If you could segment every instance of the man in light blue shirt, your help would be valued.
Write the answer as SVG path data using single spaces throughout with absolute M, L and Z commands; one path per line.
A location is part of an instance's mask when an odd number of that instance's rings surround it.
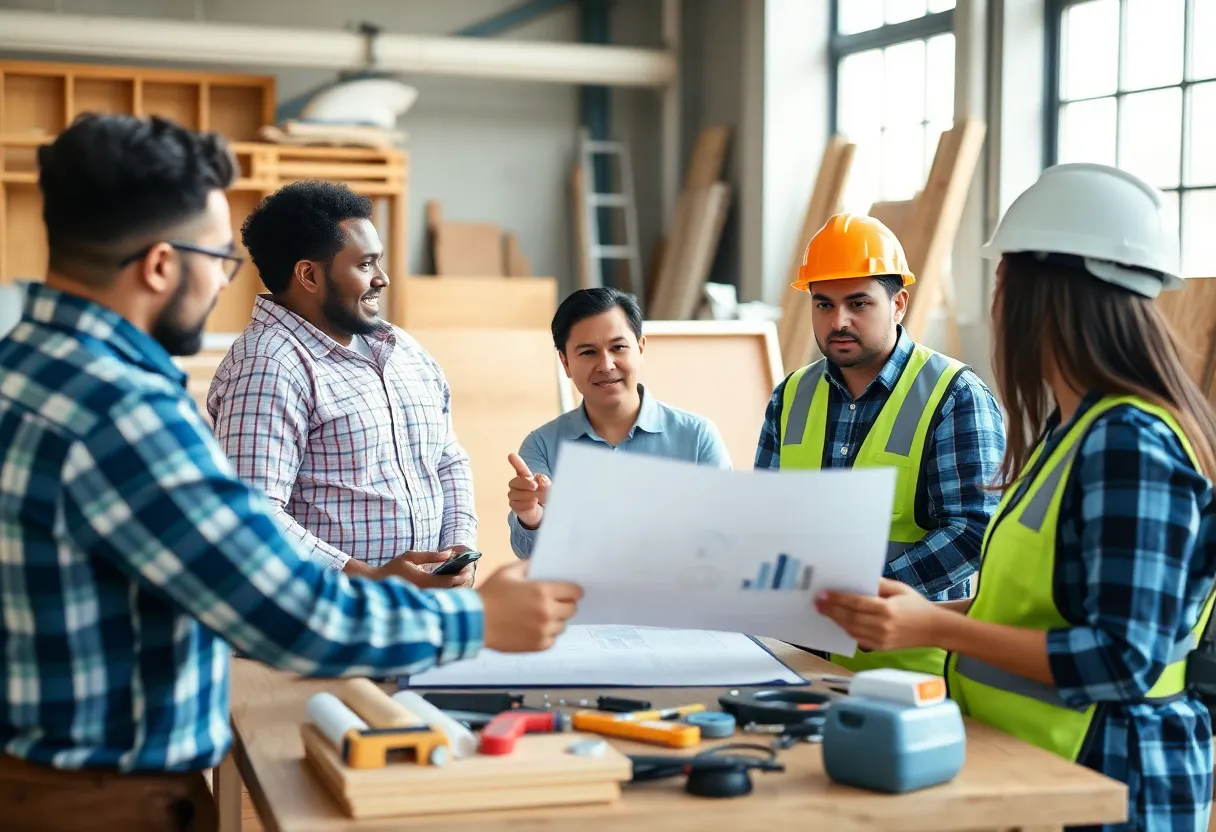
M 541 521 L 561 442 L 597 442 L 617 452 L 648 454 L 727 469 L 731 467 L 729 453 L 717 427 L 708 419 L 664 404 L 638 382 L 646 340 L 642 332 L 642 313 L 634 296 L 608 287 L 577 290 L 561 303 L 550 326 L 563 368 L 583 398 L 582 405 L 528 434 L 518 453 L 508 455 L 516 476 L 509 483 L 511 541 L 514 552 L 521 558 L 530 557 Z

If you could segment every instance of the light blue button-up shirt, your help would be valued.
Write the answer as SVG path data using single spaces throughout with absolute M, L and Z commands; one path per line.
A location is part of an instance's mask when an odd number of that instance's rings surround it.
M 622 442 L 614 447 L 596 433 L 581 406 L 560 416 L 530 433 L 523 441 L 519 454 L 534 475 L 544 474 L 552 479 L 559 447 L 562 442 L 598 442 L 616 452 L 645 454 L 682 460 L 724 469 L 732 468 L 728 450 L 716 425 L 708 419 L 664 404 L 639 385 L 641 407 L 634 426 Z M 512 548 L 518 557 L 527 559 L 531 555 L 537 533 L 522 526 L 514 512 L 508 512 Z

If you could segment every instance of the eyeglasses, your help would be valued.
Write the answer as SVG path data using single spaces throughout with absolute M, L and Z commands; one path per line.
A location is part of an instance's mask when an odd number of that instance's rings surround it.
M 218 249 L 182 242 L 166 241 L 169 246 L 180 251 L 200 254 L 221 259 L 229 264 L 228 280 L 233 281 L 245 262 L 245 258 L 239 255 L 233 254 L 231 250 Z M 146 257 L 155 244 L 153 244 L 125 258 L 119 263 L 119 267 L 124 267 Z

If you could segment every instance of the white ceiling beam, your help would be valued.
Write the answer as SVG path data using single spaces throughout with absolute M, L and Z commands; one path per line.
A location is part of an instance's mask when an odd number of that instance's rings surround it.
M 354 70 L 366 66 L 367 37 L 352 32 L 109 16 L 93 16 L 0 10 L 0 50 L 47 54 L 181 62 Z M 381 33 L 375 39 L 376 70 L 409 74 L 606 86 L 663 88 L 674 81 L 677 71 L 675 55 L 664 50 L 599 45 Z

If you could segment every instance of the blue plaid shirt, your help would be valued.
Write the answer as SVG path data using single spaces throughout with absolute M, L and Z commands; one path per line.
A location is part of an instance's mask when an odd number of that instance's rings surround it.
M 985 527 L 999 502 L 1000 493 L 986 487 L 997 481 L 1005 447 L 1004 420 L 1000 409 L 984 382 L 968 368 L 957 376 L 936 420 L 921 482 L 929 515 L 935 524 L 927 536 L 885 567 L 884 574 L 916 588 L 932 600 L 951 600 L 971 596 L 971 575 L 977 570 Z M 896 348 L 880 372 L 857 399 L 853 399 L 838 368 L 829 363 L 825 375 L 829 383 L 827 448 L 850 448 L 848 455 L 830 454 L 827 466 L 839 468 L 851 467 L 860 441 L 877 418 L 909 360 L 915 345 L 900 325 Z M 788 377 L 778 385 L 769 403 L 759 439 L 755 468 L 778 469 L 780 465 L 780 431 L 783 397 Z
M 1183 639 L 1198 617 L 1216 576 L 1216 528 L 1209 481 L 1193 469 L 1173 432 L 1159 419 L 1129 406 L 1120 406 L 1098 417 L 1083 439 L 1062 498 L 1053 581 L 1055 604 L 1072 627 L 1048 632 L 1047 644 L 1052 674 L 1064 702 L 1078 708 L 1098 703 L 1097 724 L 1078 762 L 1129 785 L 1129 823 L 1103 827 L 1108 832 L 1199 832 L 1207 829 L 1213 789 L 1212 729 L 1207 708 L 1191 694 L 1165 704 L 1138 704 L 1166 666 L 1172 645 Z M 1079 418 L 1099 397 L 1087 396 L 1075 418 Z M 1064 431 L 1055 431 L 1047 443 L 1052 448 Z
M 115 313 L 83 299 L 36 284 L 29 286 L 23 318 L 0 346 L 0 688 L 0 748 L 10 755 L 62 768 L 109 767 L 125 771 L 189 771 L 217 765 L 229 748 L 229 646 L 283 671 L 319 676 L 408 674 L 478 653 L 484 623 L 479 596 L 472 590 L 419 591 L 401 580 L 357 581 L 302 558 L 285 536 L 265 495 L 239 481 L 184 388 L 184 377 L 161 346 Z

